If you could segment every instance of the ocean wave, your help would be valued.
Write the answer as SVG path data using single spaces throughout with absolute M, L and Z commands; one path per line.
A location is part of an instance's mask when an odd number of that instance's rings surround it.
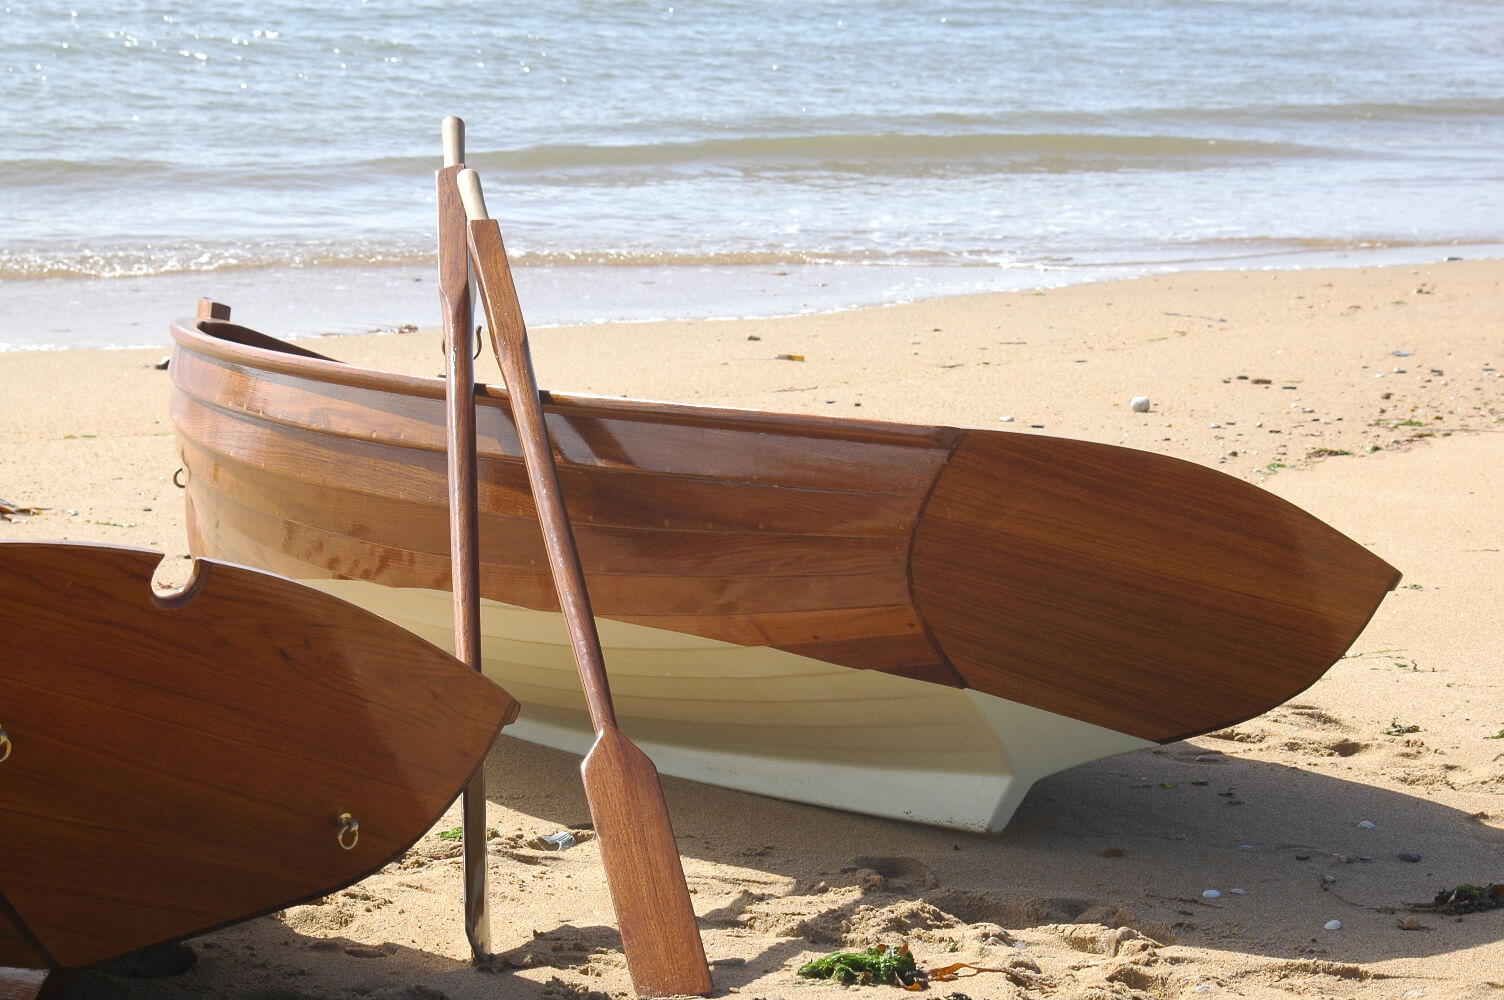
M 1131 135 L 1103 133 L 989 133 L 958 134 L 871 132 L 861 133 L 751 136 L 624 144 L 546 144 L 518 150 L 472 153 L 466 160 L 472 167 L 512 175 L 543 175 L 581 171 L 673 172 L 682 169 L 729 168 L 751 171 L 802 168 L 831 173 L 902 174 L 934 166 L 969 166 L 998 172 L 1094 170 L 1126 166 L 1175 166 L 1182 170 L 1199 163 L 1214 164 L 1237 160 L 1270 160 L 1332 156 L 1333 149 L 1300 143 L 1162 134 Z
M 278 267 L 307 268 L 334 268 L 426 264 L 432 263 L 432 251 L 392 246 L 262 245 L 248 243 L 211 247 L 200 244 L 134 247 L 101 250 L 56 248 L 23 250 L 0 250 L 0 279 L 97 278 L 128 278 L 259 269 Z
M 1455 247 L 1459 241 L 1449 240 L 1254 236 L 1230 238 L 1189 238 L 1150 246 L 1136 241 L 1104 245 L 1089 253 L 1063 253 L 1058 249 L 993 246 L 799 249 L 785 247 L 715 250 L 701 248 L 601 250 L 511 249 L 508 258 L 517 267 L 545 269 L 657 269 L 691 271 L 695 269 L 833 267 L 1068 269 L 1084 266 L 1190 265 L 1266 258 L 1276 255 Z M 310 271 L 401 267 L 425 270 L 435 265 L 432 250 L 288 245 L 284 246 L 191 247 L 135 249 L 101 252 L 17 254 L 0 250 L 0 280 L 71 279 L 125 279 L 200 273 L 240 272 L 285 268 Z

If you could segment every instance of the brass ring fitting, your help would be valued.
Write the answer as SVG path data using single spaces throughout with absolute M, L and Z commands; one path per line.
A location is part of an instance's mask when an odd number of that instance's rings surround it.
M 339 829 L 337 837 L 337 842 L 342 849 L 348 851 L 354 849 L 358 842 L 359 836 L 359 824 L 350 813 L 343 813 L 338 817 Z

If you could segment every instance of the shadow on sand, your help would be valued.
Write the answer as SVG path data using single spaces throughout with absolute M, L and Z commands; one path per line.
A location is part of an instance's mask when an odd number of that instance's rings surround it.
M 956 921 L 984 934 L 1058 933 L 1083 952 L 1113 947 L 1111 930 L 1125 927 L 1161 945 L 1186 944 L 1307 966 L 1314 960 L 1350 969 L 1377 960 L 1445 954 L 1504 938 L 1504 911 L 1457 918 L 1425 914 L 1420 931 L 1400 928 L 1407 904 L 1429 901 L 1442 887 L 1504 879 L 1504 838 L 1499 815 L 1469 814 L 1416 795 L 1343 779 L 1344 747 L 1309 768 L 1229 757 L 1206 738 L 1080 766 L 1037 783 L 1003 834 L 975 835 L 823 810 L 665 777 L 663 784 L 692 885 L 701 861 L 747 874 L 716 875 L 724 902 L 699 917 L 718 991 L 741 987 L 813 950 L 832 950 L 873 915 L 898 931 Z M 572 983 L 508 975 L 511 968 L 537 964 L 578 971 L 602 952 L 620 952 L 615 928 L 566 924 L 540 929 L 534 941 L 498 956 L 491 971 L 409 947 L 303 935 L 278 923 L 268 932 L 264 921 L 254 945 L 232 928 L 191 942 L 199 961 L 175 980 L 135 980 L 101 971 L 80 973 L 68 995 L 81 998 L 195 995 L 240 978 L 246 963 L 275 967 L 284 955 L 286 986 L 235 993 L 260 1000 L 304 1000 L 327 993 L 300 989 L 300 982 L 361 981 L 364 966 L 373 971 L 360 995 L 388 1000 L 430 1000 L 490 995 L 553 999 L 591 995 Z M 586 828 L 590 823 L 575 756 L 503 737 L 487 760 L 491 800 L 551 828 Z M 717 936 L 751 932 L 777 941 L 752 958 L 717 960 Z M 1323 930 L 1334 917 L 1345 924 L 1340 936 Z

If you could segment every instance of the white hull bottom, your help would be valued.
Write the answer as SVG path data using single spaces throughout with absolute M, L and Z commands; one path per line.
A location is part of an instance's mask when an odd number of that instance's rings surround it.
M 746 646 L 597 618 L 619 726 L 653 760 L 660 773 L 799 802 L 970 831 L 993 832 L 1003 829 L 1035 780 L 1079 764 L 1152 745 L 1145 740 L 970 690 L 959 690 L 871 671 L 838 666 L 766 647 Z M 574 753 L 586 753 L 594 740 L 562 614 L 482 602 L 483 670 L 522 704 L 522 716 L 506 730 L 509 735 Z M 360 581 L 308 580 L 309 584 L 360 605 L 451 651 L 454 647 L 452 599 L 447 591 L 397 589 Z

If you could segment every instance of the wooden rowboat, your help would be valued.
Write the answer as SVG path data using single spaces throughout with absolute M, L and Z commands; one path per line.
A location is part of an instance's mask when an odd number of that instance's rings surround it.
M 381 869 L 430 828 L 482 762 L 499 729 L 517 715 L 517 704 L 507 693 L 441 651 L 364 610 L 308 587 L 239 566 L 199 560 L 192 584 L 178 595 L 154 594 L 151 578 L 161 553 L 84 543 L 0 541 L 0 625 L 8 639 L 0 668 L 0 996 L 29 995 L 49 970 L 75 970 L 327 894 Z
M 1389 564 L 1298 508 L 1239 480 L 1189 462 L 1120 447 L 1022 434 L 776 414 L 546 393 L 545 413 L 607 660 L 620 723 L 663 772 L 805 802 L 975 830 L 1000 830 L 1037 778 L 1088 760 L 1206 732 L 1258 715 L 1308 687 L 1349 647 L 1400 576 Z M 174 324 L 172 414 L 184 467 L 192 551 L 269 569 L 337 593 L 444 646 L 450 621 L 443 381 L 355 368 L 229 322 L 228 308 L 205 302 L 197 318 Z M 512 734 L 578 752 L 591 745 L 587 721 L 504 389 L 477 385 L 484 670 L 528 707 Z

